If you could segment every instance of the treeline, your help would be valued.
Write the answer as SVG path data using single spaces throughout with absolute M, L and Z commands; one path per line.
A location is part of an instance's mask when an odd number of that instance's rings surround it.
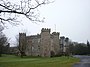
M 73 45 L 75 44 L 70 44 L 69 47 L 70 54 L 71 53 L 75 55 L 90 55 L 90 45 L 88 40 L 87 43 L 88 44 L 80 43 L 77 44 Z

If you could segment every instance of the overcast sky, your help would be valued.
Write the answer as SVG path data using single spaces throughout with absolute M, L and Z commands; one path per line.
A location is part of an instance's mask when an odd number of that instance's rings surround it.
M 84 42 L 85 44 L 88 39 L 90 42 L 90 0 L 55 0 L 55 2 L 47 5 L 42 5 L 44 6 L 39 7 L 40 13 L 42 17 L 45 17 L 45 23 L 36 23 L 38 24 L 33 23 L 26 18 L 23 18 L 23 25 L 20 25 L 17 27 L 10 26 L 9 29 L 5 29 L 4 31 L 9 38 L 11 38 L 11 41 L 14 41 L 15 37 L 18 33 L 23 31 L 24 29 L 27 33 L 27 35 L 33 35 L 41 32 L 41 28 L 51 28 L 52 33 L 54 30 L 55 32 L 55 24 L 56 26 L 56 31 L 59 32 L 60 32 L 60 36 L 63 36 L 68 37 L 73 41 L 80 42 Z

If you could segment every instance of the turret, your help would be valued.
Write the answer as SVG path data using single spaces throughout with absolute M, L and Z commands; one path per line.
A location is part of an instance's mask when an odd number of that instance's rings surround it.
M 26 33 L 19 33 L 19 45 L 20 53 L 24 54 L 25 56 L 26 44 Z
M 41 47 L 40 45 L 41 49 L 40 52 L 41 50 L 41 56 L 44 57 L 50 57 L 50 47 L 51 43 L 50 38 L 50 29 L 46 28 L 48 29 L 45 28 L 42 28 L 41 33 Z
M 19 37 L 26 37 L 26 33 L 19 33 Z
M 56 35 L 58 35 L 58 37 L 60 33 L 58 32 L 54 32 L 51 34 Z
M 21 45 L 25 43 L 22 43 L 26 41 L 26 33 L 19 33 L 19 44 Z
M 58 54 L 60 50 L 59 39 L 59 37 L 60 33 L 58 32 L 54 32 L 52 33 L 53 37 L 53 43 L 55 54 L 55 55 L 59 55 Z
M 42 28 L 41 32 L 49 32 L 49 34 L 51 30 L 47 28 Z

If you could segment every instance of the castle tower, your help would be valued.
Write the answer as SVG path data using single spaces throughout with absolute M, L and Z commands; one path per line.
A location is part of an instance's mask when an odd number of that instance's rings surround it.
M 20 53 L 23 52 L 21 53 L 25 55 L 26 45 L 26 33 L 19 33 L 19 47 Z
M 59 33 L 58 32 L 54 32 L 52 33 L 53 37 L 53 43 L 55 54 L 56 56 L 58 54 L 60 50 L 59 39 Z
M 48 29 L 44 28 L 46 29 L 42 28 L 41 33 L 41 40 L 40 53 L 42 57 L 50 57 L 50 46 L 51 44 L 50 41 L 51 43 L 50 38 L 50 29 Z

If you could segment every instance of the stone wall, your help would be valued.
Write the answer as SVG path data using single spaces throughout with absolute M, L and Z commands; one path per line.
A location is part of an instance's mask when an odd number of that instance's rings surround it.
M 53 43 L 55 54 L 56 56 L 58 54 L 60 50 L 59 39 L 59 33 L 57 32 L 58 33 L 54 32 L 52 33 L 53 37 Z
M 25 51 L 27 47 L 26 46 L 26 33 L 19 33 L 19 50 L 23 52 L 25 55 Z
M 51 30 L 50 29 L 42 28 L 41 33 L 41 34 L 30 36 L 26 36 L 26 34 L 22 33 L 20 33 L 19 38 L 20 42 L 18 43 L 21 45 L 25 45 L 26 49 L 25 53 L 27 54 L 25 55 L 32 56 L 36 56 L 49 57 L 51 56 L 51 53 L 54 53 L 56 56 L 60 50 L 60 46 L 59 43 L 60 45 L 59 40 L 59 33 L 57 32 L 53 32 L 51 35 L 50 32 Z M 25 40 L 25 38 L 27 43 L 25 44 L 27 45 L 23 44 L 23 40 Z
M 42 57 L 50 57 L 50 47 L 51 43 L 50 38 L 50 29 L 44 29 L 44 27 L 41 31 L 41 39 L 40 52 Z

